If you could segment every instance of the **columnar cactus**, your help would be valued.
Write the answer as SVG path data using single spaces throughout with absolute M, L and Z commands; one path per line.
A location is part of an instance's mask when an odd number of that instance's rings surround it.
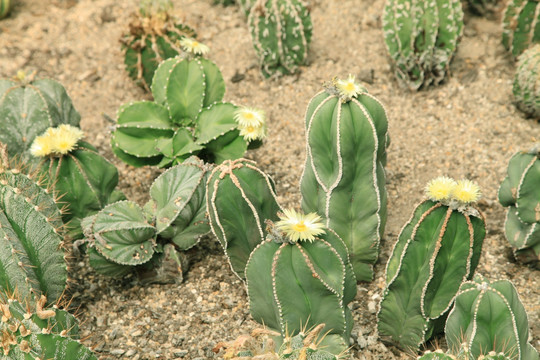
M 539 354 L 532 345 L 528 343 L 529 335 L 529 328 L 527 315 L 516 290 L 512 283 L 507 280 L 490 282 L 478 274 L 473 280 L 463 283 L 456 298 L 454 307 L 448 316 L 445 329 L 445 337 L 451 351 L 455 351 L 465 344 L 469 351 L 471 358 L 476 359 L 491 352 L 502 353 L 512 360 L 539 360 Z
M 347 80 L 336 80 L 326 85 L 326 89 L 314 96 L 308 106 L 305 118 L 306 125 L 307 157 L 301 181 L 302 207 L 305 212 L 316 212 L 323 217 L 327 227 L 333 229 L 343 240 L 349 249 L 350 259 L 358 281 L 371 281 L 373 277 L 373 265 L 378 257 L 380 239 L 384 231 L 386 220 L 386 206 L 387 200 L 384 169 L 386 162 L 386 148 L 388 144 L 386 111 L 380 102 L 370 94 L 350 76 Z
M 504 12 L 502 23 L 503 25 L 502 38 L 502 42 L 505 48 L 511 52 L 514 57 L 518 56 L 522 53 L 534 43 L 540 42 L 540 34 L 536 31 L 537 24 L 540 16 L 539 9 L 540 3 L 535 0 L 510 0 Z
M 273 180 L 266 174 L 256 167 L 255 162 L 244 159 L 228 160 L 213 169 L 207 184 L 207 206 L 210 223 L 213 233 L 218 239 L 225 252 L 227 258 L 234 273 L 242 279 L 245 278 L 244 270 L 249 257 L 254 248 L 265 240 L 267 234 L 265 220 L 278 220 L 277 212 L 281 209 L 277 201 Z
M 348 259 L 347 248 L 340 238 L 330 229 L 325 230 L 319 216 L 313 213 L 305 215 L 297 213 L 293 210 L 285 210 L 275 227 L 268 220 L 268 235 L 265 241 L 259 244 L 251 254 L 245 269 L 251 316 L 257 321 L 285 336 L 289 334 L 295 336 L 304 327 L 312 327 L 318 324 L 326 324 L 323 331 L 328 334 L 323 343 L 329 346 L 327 350 L 337 354 L 348 346 L 349 338 L 353 323 L 351 312 L 347 305 L 354 299 L 356 292 L 356 280 Z
M 382 19 L 385 41 L 394 65 L 396 76 L 400 84 L 412 90 L 418 90 L 421 86 L 436 85 L 443 81 L 448 70 L 449 64 L 456 50 L 459 38 L 463 29 L 463 11 L 459 0 L 431 0 L 427 1 L 407 0 L 387 0 Z
M 251 6 L 248 18 L 248 25 L 250 29 L 254 47 L 259 57 L 261 70 L 264 77 L 284 75 L 295 73 L 299 65 L 305 64 L 312 35 L 312 24 L 308 8 L 303 0 L 257 0 Z M 245 10 L 251 2 L 240 0 Z
M 5 17 L 9 14 L 11 5 L 11 0 L 0 0 L 0 19 L 1 19 Z
M 540 181 L 540 144 L 529 151 L 518 152 L 510 159 L 506 177 L 501 184 L 498 194 L 499 201 L 504 207 L 508 207 L 505 225 L 505 235 L 514 250 L 515 257 L 521 262 L 526 263 L 540 264 L 540 189 L 538 185 Z
M 536 118 L 540 118 L 540 82 L 539 78 L 540 74 L 540 44 L 536 44 L 525 51 L 519 56 L 519 60 L 514 78 L 513 88 L 513 92 L 516 102 L 517 107 L 529 116 Z
M 402 229 L 386 268 L 386 286 L 378 315 L 378 327 L 381 338 L 406 350 L 417 351 L 420 344 L 431 337 L 437 325 L 450 308 L 461 284 L 472 277 L 479 261 L 482 245 L 486 230 L 483 215 L 472 205 L 479 198 L 479 190 L 477 185 L 467 180 L 455 181 L 446 177 L 441 177 L 431 181 L 426 188 L 427 199 L 416 207 L 411 218 Z

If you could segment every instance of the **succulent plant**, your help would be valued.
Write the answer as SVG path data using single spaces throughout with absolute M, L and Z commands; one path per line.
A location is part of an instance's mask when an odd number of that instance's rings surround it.
M 520 55 L 514 79 L 513 88 L 513 92 L 516 102 L 517 107 L 529 116 L 536 118 L 540 118 L 540 83 L 539 79 L 540 69 L 540 44 L 537 44 L 526 50 Z
M 323 342 L 327 350 L 337 355 L 348 346 L 353 319 L 348 304 L 354 299 L 356 292 L 356 281 L 352 267 L 348 261 L 347 248 L 339 236 L 329 229 L 325 230 L 320 218 L 314 213 L 305 215 L 291 210 L 284 210 L 284 214 L 280 214 L 281 220 L 274 225 L 268 220 L 268 237 L 254 249 L 247 263 L 245 271 L 250 308 L 250 312 L 254 320 L 285 336 L 289 335 L 293 336 L 302 330 L 302 325 L 307 328 L 326 323 L 323 332 L 327 334 Z
M 219 241 L 234 273 L 242 279 L 245 278 L 244 270 L 249 257 L 254 248 L 266 239 L 267 233 L 265 223 L 267 219 L 274 221 L 279 219 L 277 213 L 281 209 L 277 201 L 273 180 L 266 174 L 256 167 L 256 162 L 244 159 L 228 160 L 213 169 L 207 184 L 207 206 L 210 223 L 213 233 Z
M 540 265 L 540 190 L 538 186 L 540 179 L 540 144 L 527 151 L 518 152 L 510 159 L 506 177 L 502 182 L 498 192 L 498 200 L 504 207 L 508 207 L 505 225 L 505 235 L 514 250 L 515 257 L 522 262 Z
M 475 359 L 480 360 L 512 360 L 503 353 L 497 353 L 492 351 L 484 355 L 480 355 L 480 356 L 476 358 L 470 357 L 468 350 L 464 351 L 460 350 L 457 356 L 450 353 L 444 353 L 441 349 L 433 352 L 428 351 L 421 356 L 416 359 L 421 360 L 471 360 Z
M 46 79 L 34 80 L 34 74 L 28 76 L 23 72 L 19 72 L 14 80 L 0 79 L 0 128 L 0 142 L 6 144 L 10 157 L 19 156 L 23 162 L 30 159 L 29 149 L 36 136 L 41 135 L 48 127 L 55 127 L 61 124 L 67 124 L 78 127 L 80 120 L 80 116 L 73 106 L 71 100 L 63 86 L 54 80 Z
M 411 218 L 402 229 L 387 265 L 386 272 L 386 284 L 378 315 L 378 328 L 380 337 L 384 340 L 395 344 L 404 350 L 417 351 L 420 344 L 429 339 L 438 329 L 439 324 L 452 305 L 459 288 L 464 281 L 471 279 L 478 264 L 486 231 L 483 215 L 472 205 L 479 198 L 479 189 L 477 185 L 467 180 L 455 181 L 446 177 L 440 177 L 431 181 L 426 188 L 427 199 L 417 206 Z
M 235 4 L 235 0 L 213 0 L 214 2 L 214 4 L 220 4 L 224 6 L 234 5 Z
M 11 0 L 0 0 L 0 19 L 5 18 L 9 14 L 11 7 Z
M 459 0 L 434 0 L 426 1 L 404 0 L 388 0 L 384 9 L 383 18 L 383 28 L 386 45 L 394 64 L 396 77 L 401 85 L 414 91 L 432 84 L 436 85 L 443 81 L 448 70 L 449 64 L 456 50 L 459 38 L 463 29 L 463 11 Z
M 500 0 L 468 0 L 467 2 L 469 6 L 469 9 L 476 14 L 482 16 L 488 14 L 486 13 L 491 13 L 496 12 L 500 4 Z
M 537 23 L 540 16 L 538 7 L 540 4 L 537 0 L 509 0 L 505 9 L 502 22 L 503 27 L 502 36 L 502 42 L 505 48 L 511 52 L 515 58 L 521 54 L 534 43 L 540 42 L 540 33 L 536 32 Z
M 159 64 L 166 59 L 172 58 L 183 53 L 180 41 L 185 38 L 196 38 L 196 32 L 188 26 L 180 23 L 179 19 L 169 14 L 172 6 L 171 0 L 150 0 L 142 2 L 139 11 L 132 15 L 132 20 L 129 25 L 129 32 L 123 35 L 122 39 L 126 68 L 130 76 L 144 88 L 149 91 L 154 74 Z
M 302 207 L 305 212 L 316 212 L 324 218 L 326 226 L 334 230 L 343 240 L 348 247 L 351 263 L 358 281 L 371 281 L 373 277 L 373 265 L 378 258 L 379 244 L 386 222 L 386 196 L 384 166 L 386 162 L 386 150 L 388 143 L 386 111 L 380 102 L 357 83 L 352 75 L 346 80 L 335 80 L 325 85 L 325 89 L 313 97 L 308 106 L 305 119 L 306 126 L 307 156 L 301 180 Z
M 273 76 L 286 75 L 295 73 L 299 65 L 305 65 L 312 34 L 312 24 L 308 8 L 305 2 L 301 0 L 257 0 L 253 3 L 249 1 L 240 1 L 244 10 L 251 5 L 248 19 L 248 23 L 254 47 L 259 57 L 260 66 L 263 76 L 267 78 Z
M 240 7 L 246 16 L 248 16 L 252 7 L 253 7 L 257 0 L 236 0 L 236 2 Z
M 456 298 L 454 307 L 448 316 L 445 328 L 445 338 L 451 351 L 457 352 L 465 346 L 473 359 L 479 359 L 483 354 L 485 358 L 492 351 L 494 355 L 502 353 L 512 360 L 539 360 L 539 354 L 532 345 L 528 343 L 529 335 L 529 326 L 526 312 L 515 288 L 509 280 L 502 280 L 490 282 L 478 274 L 473 280 L 463 283 Z

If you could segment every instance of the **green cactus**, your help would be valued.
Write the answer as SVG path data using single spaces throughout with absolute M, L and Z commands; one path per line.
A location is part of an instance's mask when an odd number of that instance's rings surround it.
M 485 359 L 489 352 L 493 352 L 493 357 L 498 353 L 503 353 L 512 360 L 539 360 L 539 355 L 532 345 L 528 343 L 529 329 L 527 315 L 516 290 L 512 283 L 507 280 L 502 280 L 491 282 L 478 274 L 473 281 L 468 281 L 462 284 L 456 298 L 454 307 L 448 316 L 445 329 L 445 337 L 451 352 L 461 348 L 465 343 L 472 359 L 480 359 L 483 354 Z
M 427 1 L 405 0 L 388 0 L 385 7 L 382 20 L 385 40 L 388 50 L 394 64 L 396 77 L 401 85 L 412 90 L 417 90 L 423 86 L 436 85 L 443 81 L 448 70 L 449 64 L 456 50 L 459 38 L 463 29 L 463 11 L 459 0 L 433 0 Z
M 246 16 L 250 16 L 249 15 L 251 9 L 255 4 L 257 0 L 236 0 L 236 2 L 240 7 Z
M 441 350 L 433 351 L 435 352 L 428 351 L 421 356 L 416 359 L 419 360 L 474 360 L 475 358 L 471 357 L 470 356 L 468 349 L 461 348 L 457 355 L 457 356 L 449 353 L 445 353 Z M 492 351 L 484 355 L 481 355 L 476 358 L 477 360 L 512 360 L 503 353 L 497 353 Z M 462 347 L 465 344 L 461 344 Z
M 477 185 L 467 180 L 456 182 L 448 177 L 440 177 L 431 181 L 426 188 L 427 199 L 416 207 L 411 218 L 402 229 L 386 267 L 386 284 L 378 315 L 378 324 L 379 334 L 383 340 L 393 343 L 404 350 L 417 351 L 420 344 L 429 339 L 438 329 L 439 323 L 450 308 L 461 284 L 472 277 L 478 264 L 486 230 L 483 215 L 472 205 L 479 198 L 479 190 Z
M 0 19 L 4 18 L 8 16 L 11 8 L 11 0 L 0 0 Z
M 497 0 L 468 0 L 467 2 L 469 6 L 469 9 L 477 15 L 483 16 L 487 14 L 488 13 L 492 13 L 496 12 L 501 1 Z
M 224 250 L 232 270 L 241 279 L 245 278 L 244 270 L 249 257 L 254 248 L 266 238 L 267 233 L 264 221 L 268 219 L 273 221 L 278 220 L 277 212 L 281 209 L 277 201 L 273 180 L 266 174 L 256 167 L 256 162 L 244 159 L 228 160 L 213 169 L 207 184 L 207 208 L 212 231 L 219 241 Z
M 305 65 L 307 58 L 308 50 L 312 34 L 312 24 L 308 8 L 304 1 L 300 0 L 257 0 L 251 7 L 248 18 L 248 23 L 254 47 L 258 55 L 262 74 L 267 77 L 292 74 L 296 72 L 299 65 Z M 244 10 L 252 3 L 248 1 L 240 1 Z
M 529 116 L 536 118 L 540 118 L 540 97 L 539 93 L 540 89 L 539 73 L 540 67 L 540 44 L 536 44 L 523 52 L 520 56 L 514 78 L 513 88 L 513 92 L 516 102 L 517 107 Z
M 302 207 L 305 212 L 318 212 L 325 220 L 326 226 L 336 231 L 348 247 L 351 261 L 358 281 L 371 281 L 373 277 L 373 265 L 378 258 L 379 244 L 386 222 L 386 206 L 387 200 L 384 169 L 386 162 L 386 148 L 388 144 L 386 111 L 380 102 L 371 95 L 350 76 L 347 80 L 336 80 L 326 85 L 326 89 L 314 96 L 308 105 L 306 116 L 307 157 L 301 180 Z
M 502 36 L 502 42 L 505 48 L 511 52 L 514 57 L 517 57 L 533 44 L 540 42 L 540 33 L 536 30 L 540 15 L 538 14 L 540 3 L 535 0 L 509 0 L 505 9 L 502 22 L 503 27 Z
M 356 292 L 356 280 L 348 258 L 347 248 L 339 236 L 329 229 L 324 230 L 320 217 L 313 213 L 305 215 L 297 213 L 293 210 L 285 210 L 285 214 L 280 214 L 281 220 L 274 226 L 271 221 L 267 221 L 269 227 L 266 240 L 258 245 L 251 254 L 245 269 L 251 316 L 258 322 L 272 329 L 280 332 L 282 336 L 295 335 L 304 327 L 312 327 L 318 324 L 326 324 L 323 331 L 328 334 L 323 343 L 328 346 L 327 350 L 335 354 L 344 350 L 348 345 L 353 322 L 351 312 L 347 305 L 354 299 Z
M 504 207 L 508 207 L 505 225 L 505 234 L 514 251 L 515 258 L 524 263 L 531 263 L 535 265 L 540 265 L 540 193 L 538 185 L 540 178 L 540 144 L 526 152 L 519 152 L 513 155 L 509 162 L 506 178 L 502 182 L 498 192 L 498 200 Z
M 214 4 L 219 4 L 224 6 L 228 6 L 233 5 L 235 4 L 235 0 L 213 0 L 214 2 Z
M 26 76 L 23 72 L 19 72 L 15 80 L 0 79 L 0 128 L 0 142 L 6 144 L 10 156 L 19 156 L 23 162 L 30 160 L 29 148 L 36 137 L 42 134 L 48 127 L 55 127 L 61 124 L 66 124 L 78 126 L 80 121 L 80 116 L 73 106 L 71 100 L 63 86 L 54 80 L 46 79 L 35 80 L 33 75 Z
M 423 355 L 418 357 L 417 360 L 457 360 L 457 359 L 454 355 L 444 353 L 442 350 L 438 350 L 433 352 L 432 351 L 428 351 L 423 354 Z
M 178 19 L 170 15 L 172 4 L 170 0 L 151 0 L 142 2 L 139 11 L 132 16 L 132 20 L 129 25 L 129 32 L 123 35 L 121 40 L 124 53 L 124 60 L 129 76 L 145 89 L 149 91 L 155 71 L 160 63 L 165 60 L 174 57 L 183 53 L 180 42 L 184 38 L 196 38 L 196 32 L 188 26 L 180 23 Z

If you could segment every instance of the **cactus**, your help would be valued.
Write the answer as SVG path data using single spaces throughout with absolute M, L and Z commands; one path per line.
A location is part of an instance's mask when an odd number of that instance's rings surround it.
M 301 180 L 302 206 L 304 212 L 318 212 L 325 220 L 327 227 L 336 231 L 348 247 L 351 261 L 358 281 L 371 281 L 373 277 L 373 266 L 378 256 L 380 239 L 384 231 L 386 220 L 386 198 L 384 166 L 386 162 L 386 148 L 388 144 L 386 111 L 380 102 L 368 93 L 366 89 L 356 83 L 352 75 L 346 80 L 336 80 L 326 85 L 326 89 L 313 97 L 308 106 L 305 119 L 306 123 L 307 158 Z
M 540 34 L 536 30 L 539 17 L 539 10 L 540 3 L 535 0 L 510 0 L 507 4 L 503 17 L 502 23 L 503 27 L 502 36 L 502 42 L 505 48 L 511 52 L 514 57 L 517 57 L 533 44 L 540 42 Z
M 4 18 L 8 16 L 11 8 L 11 0 L 0 0 L 0 19 Z
M 416 359 L 421 360 L 473 360 L 474 358 L 470 357 L 468 350 L 464 351 L 461 349 L 457 356 L 449 353 L 445 353 L 441 350 L 433 351 L 435 352 L 428 351 L 421 356 Z M 512 360 L 503 353 L 497 353 L 492 351 L 484 355 L 480 355 L 477 359 L 480 360 Z
M 539 78 L 540 62 L 540 45 L 538 44 L 526 50 L 519 56 L 519 60 L 514 78 L 513 88 L 513 92 L 516 102 L 517 107 L 529 116 L 536 118 L 540 118 L 540 83 L 538 79 Z
M 432 351 L 428 351 L 423 354 L 423 355 L 418 357 L 417 360 L 457 360 L 456 357 L 450 354 L 445 354 L 442 350 L 438 350 L 433 352 Z
M 477 15 L 483 16 L 487 14 L 488 13 L 492 13 L 496 12 L 499 6 L 500 1 L 498 0 L 468 0 L 467 2 L 469 6 L 469 9 Z
M 307 5 L 301 0 L 257 0 L 251 6 L 248 18 L 248 23 L 254 47 L 258 55 L 262 74 L 267 77 L 292 74 L 296 72 L 299 65 L 305 65 L 312 34 L 312 23 Z M 241 1 L 244 10 L 250 5 L 250 1 Z
M 80 222 L 84 217 L 92 215 L 108 204 L 125 198 L 121 192 L 115 189 L 118 183 L 118 173 L 116 167 L 97 153 L 96 149 L 91 145 L 80 140 L 83 135 L 81 129 L 68 125 L 61 125 L 57 128 L 48 128 L 44 134 L 35 138 L 30 150 L 32 155 L 41 159 L 38 165 L 39 172 L 44 176 L 46 185 L 62 196 L 62 202 L 67 204 L 67 211 L 61 216 L 67 227 L 68 233 L 72 239 L 78 239 L 82 237 Z
M 351 312 L 347 305 L 354 299 L 356 292 L 356 280 L 348 258 L 347 248 L 339 236 L 329 229 L 325 230 L 320 218 L 314 213 L 305 215 L 297 213 L 293 210 L 286 210 L 280 216 L 281 220 L 274 225 L 268 220 L 268 237 L 254 249 L 249 258 L 245 270 L 251 315 L 256 321 L 285 336 L 289 334 L 294 336 L 302 329 L 298 326 L 312 327 L 318 324 L 326 324 L 323 331 L 328 334 L 322 343 L 328 346 L 327 350 L 335 354 L 344 350 L 348 345 L 353 322 Z
M 248 16 L 252 7 L 253 7 L 257 0 L 236 0 L 237 5 L 240 6 L 240 7 L 246 16 Z
M 6 144 L 10 156 L 19 156 L 24 162 L 31 158 L 28 150 L 36 137 L 42 134 L 48 127 L 55 127 L 61 124 L 67 124 L 78 127 L 80 120 L 80 116 L 73 106 L 71 100 L 63 86 L 56 81 L 47 79 L 34 80 L 34 74 L 27 76 L 20 71 L 14 80 L 0 79 L 0 128 L 0 142 Z
M 188 26 L 180 23 L 178 19 L 170 15 L 172 4 L 170 0 L 151 0 L 142 2 L 139 11 L 132 16 L 132 20 L 129 25 L 129 32 L 123 35 L 121 41 L 123 45 L 124 60 L 129 76 L 145 89 L 149 91 L 155 71 L 160 63 L 183 53 L 179 40 L 196 37 L 195 31 Z
M 405 0 L 388 0 L 385 7 L 382 20 L 385 40 L 388 50 L 394 64 L 396 77 L 401 85 L 412 90 L 417 90 L 423 86 L 436 85 L 443 81 L 448 70 L 449 64 L 454 54 L 463 29 L 463 11 L 459 0 L 433 0 L 427 1 Z
M 503 353 L 512 360 L 539 360 L 539 355 L 532 345 L 527 343 L 529 336 L 529 328 L 527 315 L 516 290 L 512 283 L 507 280 L 502 280 L 491 282 L 478 274 L 473 280 L 463 283 L 456 298 L 454 307 L 448 316 L 445 329 L 445 337 L 451 351 L 458 349 L 465 344 L 472 358 L 476 359 L 491 352 Z
M 235 4 L 235 0 L 214 0 L 214 4 L 220 4 L 224 6 L 234 5 Z
M 39 295 L 44 294 L 53 302 L 61 297 L 66 287 L 67 277 L 67 269 L 63 247 L 63 225 L 60 212 L 52 195 L 31 177 L 22 173 L 19 169 L 11 168 L 8 160 L 6 147 L 2 146 L 0 150 L 0 218 L 0 261 L 2 265 L 0 269 L 0 288 L 7 293 L 12 293 L 16 292 L 21 299 L 26 300 L 30 299 L 33 294 Z
M 406 350 L 417 351 L 420 344 L 429 339 L 438 329 L 439 323 L 450 308 L 462 282 L 472 278 L 479 261 L 483 241 L 486 231 L 483 215 L 472 205 L 479 198 L 479 190 L 477 185 L 467 180 L 455 181 L 446 177 L 440 177 L 431 181 L 426 188 L 428 198 L 416 207 L 411 218 L 402 229 L 386 267 L 386 284 L 378 315 L 378 327 L 381 338 Z
M 506 178 L 502 182 L 498 192 L 498 200 L 504 207 L 508 207 L 505 225 L 505 235 L 514 250 L 515 258 L 522 262 L 540 265 L 540 193 L 538 185 L 540 178 L 540 143 L 527 152 L 519 152 L 513 155 L 509 162 Z
M 241 279 L 245 278 L 244 270 L 249 257 L 254 248 L 265 239 L 267 234 L 264 221 L 268 219 L 274 221 L 279 219 L 277 213 L 280 209 L 275 192 L 273 180 L 256 166 L 255 162 L 244 159 L 228 160 L 213 169 L 207 184 L 207 206 L 210 223 L 213 233 L 219 241 L 224 250 L 232 270 Z

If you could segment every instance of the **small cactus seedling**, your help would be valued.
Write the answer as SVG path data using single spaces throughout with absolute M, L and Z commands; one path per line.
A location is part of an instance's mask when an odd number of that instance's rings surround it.
M 502 22 L 503 26 L 502 37 L 502 42 L 505 48 L 511 52 L 514 57 L 517 57 L 521 54 L 534 43 L 540 42 L 540 34 L 537 30 L 538 25 L 540 6 L 539 2 L 535 0 L 509 0 L 505 9 Z
M 11 7 L 11 0 L 0 0 L 0 19 L 5 18 L 9 14 Z
M 354 76 L 349 76 L 348 80 L 334 80 L 325 86 L 325 90 L 314 96 L 308 105 L 305 118 L 306 130 L 307 156 L 301 180 L 302 207 L 305 212 L 316 212 L 323 217 L 327 227 L 333 229 L 347 245 L 357 281 L 371 281 L 373 277 L 373 265 L 378 257 L 380 239 L 384 231 L 386 220 L 386 198 L 384 166 L 386 162 L 386 149 L 388 145 L 386 111 L 380 102 L 367 92 L 365 88 L 355 82 Z
M 451 351 L 456 352 L 465 346 L 469 351 L 471 359 L 480 359 L 482 355 L 486 358 L 492 352 L 496 354 L 502 353 L 512 360 L 539 360 L 539 354 L 532 345 L 528 343 L 529 335 L 529 326 L 526 312 L 515 288 L 509 280 L 503 280 L 490 282 L 478 274 L 473 280 L 463 283 L 456 298 L 454 307 L 448 316 L 445 329 L 445 338 Z
M 254 248 L 265 240 L 267 235 L 265 220 L 279 221 L 277 212 L 281 209 L 277 201 L 273 180 L 266 174 L 256 167 L 253 161 L 239 159 L 234 161 L 228 160 L 213 169 L 207 184 L 207 207 L 212 231 L 219 241 L 224 250 L 233 272 L 243 280 L 245 277 L 244 270 L 249 257 Z
M 260 65 L 263 76 L 267 78 L 273 76 L 286 75 L 295 73 L 299 65 L 305 64 L 312 35 L 312 24 L 308 8 L 304 1 L 300 0 L 257 0 L 252 4 L 248 1 L 240 1 L 244 10 L 251 5 L 248 21 L 254 47 L 260 59 Z
M 477 15 L 483 16 L 487 14 L 496 12 L 500 5 L 501 1 L 499 0 L 468 0 L 467 2 L 471 11 Z
M 405 0 L 387 0 L 382 19 L 385 41 L 395 68 L 395 73 L 399 83 L 411 90 L 418 90 L 421 86 L 436 85 L 443 81 L 448 71 L 449 64 L 456 50 L 459 38 L 463 28 L 463 11 L 459 0 L 431 0 L 427 1 Z
M 529 151 L 517 153 L 510 159 L 506 177 L 501 184 L 498 194 L 499 201 L 504 207 L 508 207 L 505 225 L 505 235 L 514 250 L 515 257 L 522 262 L 540 265 L 540 189 L 538 185 L 540 181 L 540 144 Z
M 341 239 L 331 229 L 325 229 L 319 216 L 314 213 L 305 215 L 292 210 L 286 210 L 280 216 L 281 220 L 274 225 L 271 221 L 267 221 L 269 227 L 267 238 L 253 250 L 246 266 L 246 274 L 250 313 L 256 321 L 285 336 L 289 334 L 293 336 L 302 330 L 301 325 L 309 328 L 321 324 L 326 324 L 323 332 L 328 333 L 323 342 L 327 350 L 336 354 L 344 350 L 348 345 L 353 323 L 351 312 L 347 305 L 354 299 L 356 292 L 356 281 L 352 267 L 349 262 L 347 248 Z
M 159 64 L 166 59 L 172 58 L 182 53 L 180 41 L 185 38 L 192 38 L 196 36 L 195 31 L 189 27 L 180 23 L 178 19 L 170 15 L 172 4 L 170 0 L 148 0 L 142 2 L 139 11 L 133 15 L 133 19 L 129 25 L 129 33 L 123 36 L 121 40 L 125 54 L 126 69 L 131 77 L 147 90 L 150 90 L 151 83 L 155 72 Z
M 517 107 L 529 116 L 537 119 L 540 118 L 540 44 L 536 44 L 525 51 L 520 55 L 514 78 L 513 88 L 513 92 L 516 102 Z
M 446 177 L 440 177 L 431 181 L 426 188 L 427 199 L 417 206 L 411 218 L 402 229 L 386 267 L 386 286 L 378 315 L 378 327 L 381 338 L 396 345 L 405 350 L 416 352 L 421 343 L 430 338 L 437 329 L 438 320 L 443 319 L 452 304 L 461 284 L 472 277 L 478 264 L 486 231 L 484 219 L 481 213 L 472 205 L 479 198 L 479 190 L 477 185 L 467 180 L 455 181 Z

